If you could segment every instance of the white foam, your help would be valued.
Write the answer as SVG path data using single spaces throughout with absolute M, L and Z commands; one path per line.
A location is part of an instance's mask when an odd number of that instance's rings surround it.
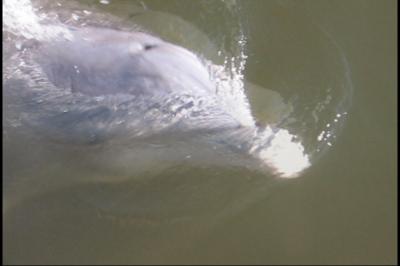
M 273 136 L 268 146 L 258 151 L 256 154 L 259 158 L 271 168 L 272 168 L 279 177 L 286 178 L 291 178 L 298 177 L 301 172 L 305 169 L 310 166 L 309 156 L 305 153 L 303 145 L 299 142 L 295 142 L 296 136 L 291 134 L 286 129 L 280 129 L 276 132 L 272 133 L 270 128 L 266 127 L 266 135 L 273 135 Z M 257 148 L 258 147 L 253 147 L 253 150 Z
M 40 14 L 34 9 L 30 0 L 3 0 L 3 30 L 11 33 L 15 35 L 29 39 L 45 40 L 60 37 L 71 39 L 72 35 L 68 29 L 55 21 L 53 23 L 44 25 L 43 21 L 51 19 L 44 14 Z

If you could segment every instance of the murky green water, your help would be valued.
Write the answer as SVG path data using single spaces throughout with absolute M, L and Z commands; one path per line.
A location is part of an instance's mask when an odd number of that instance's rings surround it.
M 62 180 L 119 175 L 99 167 L 99 162 L 75 161 L 75 156 L 83 154 L 90 158 L 91 153 L 78 146 L 65 149 L 32 137 L 33 132 L 8 129 L 3 135 L 4 150 L 3 193 L 3 247 L 5 264 L 27 263 L 122 264 L 149 263 L 298 264 L 389 264 L 397 262 L 397 175 L 396 102 L 397 96 L 396 1 L 156 1 L 124 2 L 112 1 L 109 5 L 87 0 L 75 6 L 60 6 L 61 19 L 70 20 L 71 11 L 96 10 L 108 17 L 119 16 L 118 24 L 137 24 L 168 40 L 181 45 L 219 64 L 223 64 L 232 70 L 244 63 L 245 82 L 261 88 L 249 95 L 253 111 L 260 122 L 278 123 L 298 135 L 312 159 L 312 165 L 296 179 L 277 179 L 259 172 L 233 167 L 188 166 L 183 164 L 170 168 L 141 173 L 140 178 L 122 184 L 90 182 L 65 185 Z

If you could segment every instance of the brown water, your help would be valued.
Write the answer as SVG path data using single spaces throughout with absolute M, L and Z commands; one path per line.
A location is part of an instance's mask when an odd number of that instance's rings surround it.
M 323 148 L 326 152 L 316 155 L 312 166 L 296 179 L 272 181 L 260 173 L 241 169 L 190 167 L 180 166 L 153 176 L 142 175 L 141 181 L 120 186 L 89 184 L 46 191 L 43 187 L 5 186 L 6 195 L 18 195 L 20 188 L 41 192 L 3 211 L 3 264 L 29 263 L 118 264 L 152 263 L 163 264 L 183 263 L 242 264 L 394 264 L 397 260 L 397 165 L 397 118 L 396 114 L 397 100 L 397 2 L 391 1 L 282 1 L 226 1 L 222 2 L 146 1 L 139 5 L 114 1 L 107 5 L 92 1 L 102 12 L 146 25 L 158 34 L 213 59 L 217 64 L 223 61 L 216 51 L 228 56 L 238 56 L 243 48 L 247 57 L 244 75 L 246 80 L 278 93 L 294 107 L 293 121 L 286 124 L 303 138 L 306 147 L 311 153 Z M 97 175 L 99 170 L 75 166 L 73 159 L 79 148 L 57 158 L 54 146 L 43 146 L 28 137 L 24 142 L 3 134 L 6 175 L 2 183 L 8 185 L 8 176 L 17 175 L 21 184 L 35 177 L 59 177 Z M 331 145 L 319 145 L 315 139 L 337 113 L 347 112 L 346 119 L 330 133 L 336 136 Z M 145 17 L 142 6 L 184 19 L 188 24 L 161 23 L 166 20 L 160 15 Z M 314 119 L 315 107 L 327 99 L 332 99 Z M 246 47 L 237 45 L 236 37 L 242 32 L 246 37 Z M 201 30 L 208 37 L 202 39 L 192 32 L 189 25 Z M 255 99 L 254 105 L 263 106 L 264 101 Z M 7 206 L 9 198 L 3 197 L 3 206 Z

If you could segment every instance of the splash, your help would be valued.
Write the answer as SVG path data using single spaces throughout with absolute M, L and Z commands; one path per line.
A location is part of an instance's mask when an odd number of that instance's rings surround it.
M 277 177 L 286 178 L 292 178 L 299 177 L 301 173 L 311 165 L 309 157 L 300 141 L 298 136 L 290 133 L 287 129 L 273 128 L 268 125 L 259 129 L 253 134 L 250 152 L 272 171 Z M 223 66 L 216 66 L 209 62 L 208 65 L 211 72 L 211 76 L 216 82 L 216 92 L 223 99 L 228 111 L 235 117 L 245 126 L 256 127 L 256 120 L 251 111 L 250 104 L 245 92 L 244 81 L 244 73 L 247 59 L 246 50 L 247 40 L 241 23 L 239 20 L 238 32 L 234 34 L 235 43 L 237 46 L 232 56 L 225 56 L 224 62 Z M 238 7 L 236 1 L 226 1 L 225 3 L 230 12 L 237 13 Z M 222 50 L 218 54 L 223 55 Z
M 50 19 L 44 14 L 38 14 L 37 10 L 32 5 L 31 1 L 27 0 L 5 0 L 3 3 L 3 27 L 9 32 L 17 36 L 21 36 L 27 39 L 46 40 L 57 38 L 62 38 L 71 39 L 72 35 L 68 29 L 62 25 L 52 24 L 48 24 L 44 25 L 43 23 Z

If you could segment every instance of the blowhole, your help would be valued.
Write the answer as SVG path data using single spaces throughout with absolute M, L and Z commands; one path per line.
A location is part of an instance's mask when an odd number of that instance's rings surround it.
M 152 44 L 147 44 L 144 46 L 144 50 L 150 50 L 156 47 L 158 45 Z

